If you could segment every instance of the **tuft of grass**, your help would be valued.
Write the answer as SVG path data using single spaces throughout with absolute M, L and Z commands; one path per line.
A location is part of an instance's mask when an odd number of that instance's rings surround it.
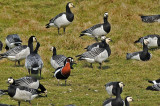
M 57 35 L 57 29 L 52 27 L 46 30 L 45 26 L 49 21 L 52 18 L 58 14 L 65 11 L 65 8 L 67 1 L 59 0 L 27 0 L 23 1 L 19 0 L 7 0 L 3 1 L 0 1 L 0 31 L 1 35 L 0 40 L 5 44 L 5 37 L 10 34 L 19 34 L 24 44 L 27 44 L 28 38 L 32 35 L 36 36 L 41 45 L 40 49 L 38 52 L 42 58 L 44 65 L 42 72 L 42 78 L 41 83 L 48 89 L 48 97 L 44 98 L 37 98 L 32 101 L 33 106 L 51 106 L 51 104 L 58 106 L 63 106 L 69 104 L 75 104 L 78 106 L 90 106 L 88 105 L 101 106 L 104 100 L 109 97 L 104 86 L 107 82 L 114 81 L 123 81 L 125 85 L 122 95 L 123 100 L 127 96 L 132 96 L 135 102 L 129 103 L 133 106 L 160 106 L 159 93 L 145 90 L 146 87 L 150 85 L 147 81 L 149 79 L 151 80 L 158 79 L 160 74 L 159 68 L 160 58 L 160 50 L 149 51 L 152 55 L 152 59 L 145 62 L 133 60 L 126 60 L 125 57 L 127 52 L 133 52 L 142 50 L 142 46 L 139 44 L 133 44 L 133 42 L 142 36 L 150 34 L 160 34 L 159 23 L 142 23 L 139 14 L 150 15 L 160 13 L 159 5 L 160 5 L 159 0 L 119 0 L 74 0 L 76 1 L 71 0 L 76 7 L 71 10 L 75 15 L 75 19 L 71 25 L 66 28 L 66 34 L 63 34 L 62 28 L 60 31 L 61 35 Z M 109 21 L 111 24 L 111 32 L 107 36 L 114 40 L 110 44 L 112 52 L 107 62 L 104 62 L 102 66 L 102 70 L 99 69 L 99 64 L 95 63 L 93 65 L 93 69 L 89 67 L 90 64 L 84 61 L 78 61 L 75 56 L 86 51 L 83 49 L 90 44 L 95 43 L 94 39 L 87 36 L 80 38 L 79 37 L 80 32 L 96 24 L 103 22 L 103 15 L 105 12 L 109 12 Z M 71 76 L 67 79 L 67 86 L 63 86 L 64 80 L 60 81 L 62 86 L 57 86 L 57 80 L 53 76 L 54 69 L 50 66 L 50 60 L 52 53 L 49 49 L 53 46 L 57 47 L 57 54 L 61 54 L 74 57 L 77 64 L 71 72 Z M 0 61 L 0 89 L 7 89 L 6 81 L 8 77 L 12 77 L 16 79 L 26 76 L 28 73 L 24 65 L 24 59 L 22 62 L 23 66 L 19 67 L 15 67 L 14 62 L 4 59 Z M 17 105 L 17 101 L 12 100 L 9 96 L 5 95 L 0 97 L 0 103 L 7 104 Z M 26 106 L 29 104 L 22 101 L 22 106 Z M 2 52 L 5 52 L 4 48 Z

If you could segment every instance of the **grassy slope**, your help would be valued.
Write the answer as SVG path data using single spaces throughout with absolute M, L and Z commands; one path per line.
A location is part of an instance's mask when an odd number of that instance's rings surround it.
M 28 36 L 35 35 L 41 44 L 39 52 L 44 62 L 44 66 L 42 76 L 44 77 L 41 81 L 46 87 L 48 91 L 48 98 L 38 98 L 32 101 L 32 105 L 45 106 L 50 105 L 51 103 L 57 106 L 62 106 L 66 104 L 75 104 L 78 106 L 85 106 L 87 105 L 100 106 L 105 99 L 109 97 L 104 88 L 105 83 L 112 81 L 123 81 L 126 85 L 122 94 L 122 98 L 129 95 L 133 97 L 135 101 L 130 104 L 133 106 L 156 106 L 160 105 L 159 97 L 160 97 L 159 92 L 146 91 L 145 88 L 149 85 L 146 80 L 150 79 L 153 80 L 159 78 L 160 73 L 159 69 L 160 57 L 160 50 L 150 51 L 153 55 L 152 59 L 150 61 L 144 62 L 132 60 L 125 60 L 125 56 L 127 52 L 132 52 L 141 50 L 141 44 L 134 45 L 133 42 L 140 37 L 149 34 L 160 34 L 160 29 L 159 31 L 160 24 L 156 23 L 148 24 L 142 23 L 138 14 L 156 14 L 160 13 L 160 1 L 158 0 L 137 0 L 71 0 L 75 5 L 77 7 L 72 10 L 75 15 L 75 21 L 67 29 L 67 34 L 60 36 L 57 35 L 57 29 L 55 28 L 46 29 L 44 24 L 47 24 L 49 19 L 61 12 L 65 11 L 65 6 L 67 2 L 63 0 L 26 0 L 22 2 L 21 0 L 6 0 L 0 2 L 0 31 L 1 35 L 0 40 L 4 41 L 5 37 L 9 34 L 19 33 L 23 41 L 23 44 L 27 44 Z M 52 72 L 54 71 L 50 64 L 50 58 L 52 54 L 48 49 L 52 46 L 56 46 L 58 54 L 63 54 L 67 56 L 74 56 L 85 51 L 83 48 L 95 41 L 91 38 L 85 37 L 82 39 L 78 37 L 81 31 L 97 23 L 102 22 L 104 12 L 109 12 L 109 21 L 112 26 L 111 32 L 107 36 L 111 38 L 114 42 L 110 44 L 112 51 L 109 61 L 103 64 L 103 70 L 98 70 L 98 64 L 94 64 L 94 69 L 89 68 L 87 62 L 77 61 L 78 64 L 72 72 L 67 82 L 69 86 L 57 86 L 57 80 L 51 76 L 53 76 Z M 7 89 L 6 79 L 11 76 L 16 79 L 28 75 L 27 71 L 24 66 L 22 67 L 14 67 L 14 63 L 5 59 L 0 61 L 0 89 Z M 11 99 L 7 96 L 2 96 L 0 99 L 0 103 L 4 103 L 17 105 L 17 102 Z M 28 105 L 28 103 L 23 102 L 22 105 Z M 23 60 L 21 64 L 25 64 Z

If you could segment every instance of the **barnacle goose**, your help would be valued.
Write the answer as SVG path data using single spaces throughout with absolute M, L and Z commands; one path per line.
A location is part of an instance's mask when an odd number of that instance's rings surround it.
M 51 49 L 49 50 L 53 51 L 53 54 L 50 60 L 50 62 L 53 68 L 56 69 L 60 67 L 64 66 L 64 61 L 65 61 L 67 57 L 63 55 L 57 55 L 56 48 L 57 47 L 51 47 Z M 71 64 L 70 62 L 71 66 L 71 69 L 73 69 L 73 64 L 76 64 L 73 59 L 72 57 L 68 57 L 70 60 L 71 58 Z
M 92 67 L 92 63 L 97 62 L 100 64 L 100 68 L 102 68 L 102 62 L 106 60 L 111 54 L 111 50 L 109 46 L 109 44 L 108 44 L 111 39 L 105 39 L 101 42 L 103 42 L 103 47 L 99 48 L 92 49 L 91 51 L 88 51 L 80 55 L 75 56 L 80 58 L 77 59 L 81 60 L 85 60 L 90 63 L 91 63 L 91 67 Z
M 155 48 L 160 47 L 160 36 L 156 34 L 152 34 L 154 35 L 148 35 L 140 38 L 133 43 L 139 43 L 143 44 L 143 39 L 147 39 L 149 43 L 148 42 L 148 46 L 147 44 L 148 48 Z
M 3 44 L 0 40 L 0 53 L 2 50 Z
M 154 84 L 152 86 L 148 86 L 146 89 L 146 90 L 159 91 L 160 91 L 160 79 L 155 80 L 151 81 L 150 80 L 147 82 Z
M 6 38 L 5 43 L 6 41 L 6 45 L 5 49 L 8 50 L 14 48 L 16 46 L 17 46 L 21 45 L 22 41 L 19 36 L 18 34 L 11 34 L 13 35 L 8 35 Z
M 160 15 L 151 15 L 147 16 L 141 16 L 142 21 L 147 23 L 160 22 Z
M 111 96 L 110 97 L 111 99 L 113 95 L 116 96 L 117 92 L 117 87 L 122 86 L 120 90 L 120 94 L 121 94 L 124 86 L 125 86 L 123 82 L 110 82 L 105 85 L 107 93 Z M 117 83 L 118 83 L 118 84 L 117 85 Z
M 30 52 L 30 53 L 26 58 L 25 62 L 25 66 L 28 70 L 29 74 L 38 74 L 38 71 L 40 71 L 40 79 L 41 77 L 41 71 L 43 66 L 43 62 L 39 54 L 38 55 L 38 50 L 40 46 L 40 44 L 38 41 L 35 49 L 35 50 Z
M 123 99 L 124 105 L 122 106 L 129 106 L 129 102 L 132 102 L 133 100 L 133 98 L 129 96 L 128 95 L 125 99 L 125 102 Z
M 68 58 L 67 57 L 64 63 L 64 66 L 62 67 L 60 67 L 55 70 L 54 77 L 56 77 L 57 80 L 58 78 L 58 87 L 59 85 L 59 79 L 65 80 L 65 84 L 66 86 L 66 82 L 69 76 L 70 76 L 71 70 L 70 63 L 72 61 Z
M 103 40 L 105 39 L 102 39 L 101 42 L 97 42 L 90 45 L 85 48 L 87 51 L 90 51 L 95 48 L 99 48 L 103 47 Z M 109 38 L 104 38 L 110 41 L 113 41 Z
M 121 88 L 124 86 L 118 83 L 117 84 L 116 87 L 117 85 L 116 89 L 117 93 L 116 94 L 116 98 L 107 99 L 103 104 L 103 106 L 124 106 L 124 103 L 120 95 L 121 91 Z
M 102 24 L 97 24 L 81 32 L 80 36 L 79 37 L 86 35 L 91 36 L 89 37 L 94 37 L 96 41 L 98 41 L 98 37 L 100 37 L 106 35 L 110 32 L 111 28 L 111 26 L 109 22 L 108 21 L 108 13 L 106 13 L 108 12 L 104 13 L 104 23 Z
M 12 105 L 4 104 L 0 104 L 0 106 L 14 106 L 16 105 Z
M 68 2 L 66 6 L 66 12 L 61 13 L 56 16 L 50 20 L 50 21 L 47 25 L 46 23 L 46 28 L 50 28 L 50 26 L 53 26 L 58 28 L 58 35 L 59 33 L 59 29 L 62 28 L 63 28 L 65 34 L 65 30 L 67 26 L 71 24 L 71 23 L 74 19 L 74 15 L 71 11 L 71 10 L 69 9 L 74 7 L 73 3 L 69 2 Z
M 29 46 L 32 45 L 33 41 L 37 41 L 36 40 L 35 36 L 31 36 L 28 41 L 28 47 L 27 45 L 23 45 L 17 46 L 11 49 L 4 53 L 0 54 L 0 59 L 5 58 L 6 58 L 12 61 L 15 61 L 15 66 L 17 61 L 18 61 L 19 66 L 20 64 L 20 60 L 22 60 L 26 58 L 30 53 L 30 49 Z M 33 48 L 32 46 L 31 48 Z
M 127 53 L 126 56 L 127 61 L 129 59 L 134 59 L 143 61 L 147 61 L 147 60 L 151 59 L 152 55 L 148 52 L 148 47 L 147 46 L 149 42 L 147 39 L 144 39 L 143 42 L 143 51 L 135 52 L 131 53 Z
M 24 86 L 30 88 L 36 89 L 40 89 L 43 94 L 44 92 L 47 96 L 47 91 L 45 87 L 41 84 L 40 85 L 40 81 L 35 77 L 23 77 L 19 79 L 15 80 L 11 77 L 9 78 L 8 79 L 8 83 L 12 85 L 19 86 Z
M 24 86 L 20 86 L 10 85 L 8 88 L 8 90 L 3 90 L 3 92 L 8 92 L 8 95 L 15 100 L 18 101 L 18 106 L 20 106 L 21 101 L 29 102 L 30 106 L 31 104 L 31 100 L 32 100 L 40 94 L 41 92 L 35 89 L 26 87 Z

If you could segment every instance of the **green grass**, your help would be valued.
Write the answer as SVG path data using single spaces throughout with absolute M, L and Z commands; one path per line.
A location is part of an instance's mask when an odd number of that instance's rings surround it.
M 44 62 L 44 66 L 42 70 L 42 78 L 41 83 L 48 89 L 48 97 L 44 98 L 37 98 L 32 101 L 32 106 L 51 106 L 51 104 L 55 104 L 57 106 L 63 106 L 69 104 L 75 104 L 78 106 L 86 106 L 90 105 L 97 106 L 101 106 L 104 100 L 109 97 L 104 86 L 107 82 L 114 81 L 123 81 L 125 85 L 124 90 L 121 96 L 124 98 L 127 96 L 132 96 L 135 102 L 129 103 L 133 106 L 159 106 L 160 104 L 159 98 L 160 96 L 159 92 L 148 91 L 144 89 L 151 84 L 146 81 L 149 79 L 151 80 L 158 79 L 160 75 L 159 62 L 160 64 L 160 50 L 150 51 L 153 56 L 151 60 L 145 62 L 133 60 L 126 60 L 125 56 L 127 52 L 141 51 L 142 46 L 139 44 L 134 45 L 133 42 L 140 37 L 150 34 L 160 34 L 160 23 L 153 23 L 149 24 L 141 22 L 139 14 L 151 15 L 152 14 L 160 14 L 160 0 L 87 0 L 71 0 L 77 8 L 72 9 L 72 11 L 75 15 L 75 19 L 71 25 L 66 30 L 66 34 L 60 35 L 57 34 L 57 29 L 55 28 L 46 29 L 45 26 L 52 17 L 56 16 L 59 12 L 64 12 L 67 1 L 61 0 L 5 0 L 1 0 L 0 3 L 0 39 L 4 44 L 6 35 L 18 33 L 23 41 L 23 44 L 27 44 L 28 38 L 32 35 L 36 36 L 41 45 L 39 53 Z M 73 57 L 84 52 L 84 48 L 91 43 L 95 42 L 93 38 L 87 37 L 80 38 L 78 37 L 81 31 L 95 24 L 103 22 L 103 16 L 104 12 L 109 12 L 109 21 L 112 27 L 111 32 L 107 36 L 111 38 L 114 42 L 110 42 L 112 53 L 107 62 L 103 62 L 103 70 L 98 69 L 98 63 L 93 64 L 93 69 L 89 68 L 89 63 L 83 61 L 79 61 L 75 59 L 78 64 L 75 67 L 67 81 L 67 86 L 57 86 L 57 82 L 56 78 L 53 78 L 53 71 L 55 71 L 50 64 L 50 59 L 52 52 L 48 50 L 53 46 L 57 47 L 57 53 Z M 28 75 L 28 73 L 25 66 L 19 67 L 14 67 L 14 62 L 4 59 L 0 61 L 0 89 L 7 89 L 6 81 L 8 77 L 12 77 L 16 79 Z M 0 103 L 17 105 L 17 101 L 12 100 L 9 96 L 5 95 L 0 97 Z M 22 101 L 22 106 L 28 106 L 28 103 Z M 63 84 L 64 84 L 64 81 L 59 81 Z M 22 62 L 24 66 L 24 59 Z M 4 48 L 2 52 L 5 52 Z M 62 28 L 60 32 L 62 33 Z

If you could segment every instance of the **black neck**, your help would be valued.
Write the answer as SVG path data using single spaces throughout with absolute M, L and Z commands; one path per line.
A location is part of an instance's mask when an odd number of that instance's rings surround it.
M 144 52 L 148 53 L 148 49 L 147 45 L 144 44 L 144 41 L 143 43 L 143 52 Z
M 56 52 L 56 48 L 54 48 L 53 51 L 53 56 L 57 55 Z
M 118 86 L 116 89 L 117 93 L 116 94 L 116 99 L 120 99 L 119 98 L 121 99 L 120 92 L 121 88 L 119 87 L 119 83 Z
M 127 101 L 127 97 L 125 100 L 125 106 L 129 106 L 129 102 Z
M 39 84 L 39 89 L 41 89 L 41 91 L 43 94 L 45 90 L 46 91 L 45 87 L 41 84 Z
M 105 17 L 104 18 L 104 23 L 108 23 L 108 16 L 107 16 Z
M 72 13 L 68 5 L 66 5 L 66 13 Z
M 39 42 L 38 41 L 35 49 L 35 50 L 32 52 L 37 53 L 40 46 Z
M 28 46 L 30 49 L 30 53 L 34 52 L 33 51 L 33 39 L 31 37 L 28 41 Z

